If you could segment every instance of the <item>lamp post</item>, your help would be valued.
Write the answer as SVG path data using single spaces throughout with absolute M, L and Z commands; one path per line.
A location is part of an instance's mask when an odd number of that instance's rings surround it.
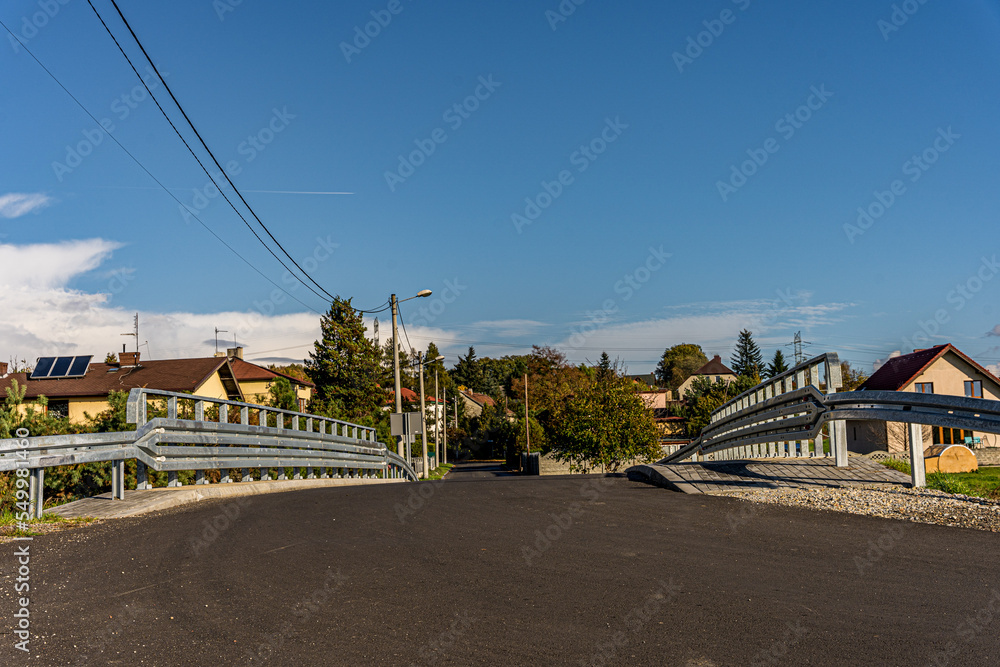
M 398 301 L 395 293 L 390 295 L 393 345 L 393 360 L 394 382 L 395 408 L 395 413 L 402 413 L 401 387 L 399 357 L 399 350 L 398 327 L 397 323 L 398 317 L 398 304 L 415 298 L 428 297 L 432 294 L 432 291 L 426 289 L 419 292 L 414 296 Z M 401 436 L 397 443 L 397 452 L 399 456 L 403 457 L 403 439 Z
M 444 418 L 443 419 L 444 430 L 442 455 L 441 464 L 447 464 L 447 424 L 448 417 L 447 412 L 446 389 L 442 386 L 442 402 L 441 406 L 443 411 Z
M 422 352 L 418 352 L 419 378 L 421 413 L 421 420 L 423 472 L 422 477 L 426 480 L 429 476 L 429 457 L 426 427 L 426 412 L 424 382 L 424 367 L 428 364 L 443 360 L 445 356 L 441 355 L 431 360 L 424 360 Z

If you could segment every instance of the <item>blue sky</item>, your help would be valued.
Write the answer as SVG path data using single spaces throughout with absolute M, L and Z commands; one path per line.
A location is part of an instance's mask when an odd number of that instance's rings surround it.
M 210 147 L 280 242 L 328 290 L 366 309 L 429 287 L 436 295 L 402 305 L 410 344 L 422 348 L 433 338 L 451 359 L 474 343 L 480 355 L 518 354 L 534 344 L 558 345 L 575 362 L 597 359 L 603 349 L 642 373 L 673 343 L 694 342 L 726 359 L 740 327 L 752 328 L 768 357 L 801 330 L 811 352 L 833 351 L 865 368 L 891 354 L 950 340 L 986 365 L 1000 364 L 999 268 L 993 259 L 999 252 L 1000 94 L 992 81 L 1000 63 L 1000 3 L 978 0 L 956 4 L 869 2 L 762 3 L 755 0 L 619 4 L 589 0 L 562 17 L 559 2 L 360 2 L 284 4 L 198 0 L 153 4 L 122 0 L 119 5 Z M 0 132 L 5 160 L 0 161 L 1 358 L 118 350 L 134 311 L 141 312 L 143 352 L 156 358 L 210 355 L 214 327 L 237 332 L 249 359 L 301 359 L 317 332 L 321 299 L 283 279 L 284 272 L 220 197 L 198 199 L 208 180 L 157 110 L 84 0 L 4 2 L 0 17 L 95 117 L 111 121 L 113 134 L 137 159 L 253 266 L 305 304 L 271 296 L 275 288 L 190 218 L 5 34 L 0 50 Z M 93 2 L 143 73 L 141 55 L 107 0 Z M 355 35 L 380 16 L 385 24 L 366 43 Z M 182 119 L 159 86 L 152 89 L 176 123 Z M 874 215 L 858 225 L 859 207 Z M 83 146 L 79 165 L 69 152 Z

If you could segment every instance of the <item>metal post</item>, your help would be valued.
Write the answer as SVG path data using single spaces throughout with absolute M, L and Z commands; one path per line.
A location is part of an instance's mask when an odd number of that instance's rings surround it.
M 418 352 L 419 377 L 420 391 L 421 418 L 422 454 L 423 467 L 422 476 L 425 480 L 428 476 L 428 468 L 429 462 L 428 457 L 428 453 L 425 404 L 424 381 L 424 370 L 422 352 Z
M 125 460 L 111 461 L 112 481 L 112 499 L 116 499 L 123 500 L 125 487 Z
M 836 467 L 849 467 L 848 458 L 847 443 L 846 424 L 846 420 L 836 420 L 831 422 L 829 428 L 832 453 L 835 459 L 835 463 Z
M 435 415 L 434 419 L 435 427 L 435 468 L 438 468 L 438 462 L 440 459 L 440 416 L 439 412 L 440 406 L 440 402 L 438 376 L 438 369 L 435 367 L 435 398 L 436 402 L 435 407 Z
M 395 413 L 402 413 L 401 387 L 399 357 L 399 348 L 398 327 L 397 323 L 398 315 L 398 306 L 397 299 L 395 294 L 391 294 L 390 298 L 391 306 L 392 333 L 393 355 L 394 388 L 395 400 Z M 397 454 L 403 457 L 403 438 L 401 437 L 397 442 Z
M 29 479 L 29 514 L 34 518 L 41 519 L 43 515 L 44 501 L 44 468 L 37 468 L 32 470 Z
M 447 412 L 446 389 L 442 387 L 442 409 L 444 413 L 444 420 L 443 418 L 444 426 L 443 443 L 442 456 L 442 463 L 447 464 L 447 419 L 448 417 Z
M 912 475 L 912 487 L 926 487 L 923 439 L 922 424 L 910 423 L 908 426 L 910 453 L 910 460 Z

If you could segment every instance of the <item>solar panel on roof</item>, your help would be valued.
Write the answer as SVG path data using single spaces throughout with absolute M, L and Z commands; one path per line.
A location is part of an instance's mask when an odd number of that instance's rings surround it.
M 73 357 L 58 357 L 55 362 L 48 376 L 50 378 L 65 377 L 72 363 Z
M 93 355 L 82 355 L 78 356 L 56 357 L 43 357 L 39 359 L 29 378 L 33 380 L 46 379 L 55 379 L 79 377 L 84 377 L 87 371 Z
M 84 356 L 79 356 L 75 357 L 66 376 L 67 377 L 83 377 L 86 373 L 93 355 L 86 355 Z
M 56 359 L 55 357 L 43 357 L 38 359 L 37 363 L 28 379 L 37 379 L 45 377 L 48 375 Z

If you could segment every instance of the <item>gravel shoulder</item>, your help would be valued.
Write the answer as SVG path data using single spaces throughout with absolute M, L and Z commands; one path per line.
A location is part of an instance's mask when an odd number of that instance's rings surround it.
M 714 493 L 712 495 L 729 497 L 751 502 L 824 510 L 937 525 L 963 527 L 1000 533 L 1000 501 L 925 489 L 899 488 L 888 489 L 874 486 L 853 487 L 810 489 L 781 488 L 777 489 L 747 489 Z

